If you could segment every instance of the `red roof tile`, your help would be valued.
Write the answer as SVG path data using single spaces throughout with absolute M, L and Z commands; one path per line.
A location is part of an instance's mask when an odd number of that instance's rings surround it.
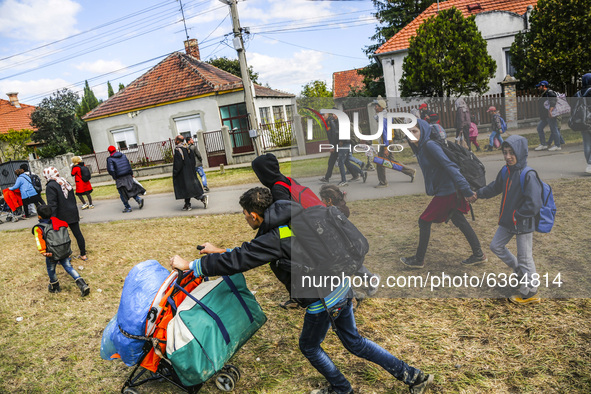
M 350 88 L 360 88 L 364 87 L 363 80 L 364 76 L 357 73 L 358 68 L 352 70 L 342 71 L 333 73 L 333 98 L 339 98 L 348 97 L 349 92 L 353 89 Z
M 538 0 L 450 0 L 439 2 L 439 11 L 455 7 L 461 11 L 465 17 L 488 11 L 503 11 L 512 12 L 521 15 L 525 14 L 528 6 L 535 6 Z M 408 48 L 410 37 L 414 36 L 419 26 L 428 18 L 437 14 L 438 7 L 437 3 L 434 3 L 379 48 L 375 53 L 380 54 L 391 52 Z M 480 7 L 473 7 L 479 3 Z
M 6 133 L 9 129 L 19 130 L 26 129 L 37 130 L 30 124 L 31 120 L 31 113 L 35 110 L 35 106 L 20 103 L 20 108 L 15 107 L 7 100 L 0 99 L 0 133 Z
M 90 120 L 101 117 L 128 112 L 142 108 L 161 105 L 205 95 L 227 92 L 237 89 L 242 91 L 242 80 L 236 76 L 183 53 L 177 52 L 170 55 L 147 72 L 134 81 L 123 90 L 117 93 L 99 106 L 84 116 L 84 120 Z M 256 96 L 269 97 L 292 97 L 294 95 L 255 85 Z

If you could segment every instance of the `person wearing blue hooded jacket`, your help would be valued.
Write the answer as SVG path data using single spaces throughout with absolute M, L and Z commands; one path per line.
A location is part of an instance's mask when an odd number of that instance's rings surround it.
M 432 129 L 428 123 L 423 120 L 419 119 L 416 126 L 408 130 L 418 139 L 410 142 L 424 176 L 425 187 L 427 195 L 434 196 L 430 203 L 420 217 L 418 222 L 420 231 L 419 242 L 415 256 L 400 258 L 403 264 L 414 269 L 424 268 L 424 260 L 430 237 L 432 223 L 440 223 L 445 222 L 449 219 L 465 236 L 472 250 L 472 255 L 461 263 L 466 266 L 483 263 L 488 261 L 482 250 L 477 236 L 464 215 L 469 211 L 469 205 L 466 199 L 473 197 L 473 192 L 457 165 L 448 158 L 439 144 L 431 138 Z
M 22 168 L 20 168 L 15 170 L 15 174 L 17 177 L 15 184 L 8 189 L 13 191 L 17 189 L 20 191 L 23 204 L 24 214 L 26 218 L 30 217 L 29 210 L 29 204 L 33 204 L 37 207 L 45 204 L 45 203 L 39 194 L 35 189 L 32 181 L 30 176 L 26 174 Z
M 527 139 L 518 135 L 514 135 L 507 138 L 501 146 L 506 165 L 498 174 L 495 180 L 488 185 L 478 190 L 470 201 L 474 202 L 478 198 L 492 198 L 502 193 L 499 221 L 499 226 L 490 245 L 490 249 L 506 264 L 513 270 L 516 277 L 521 285 L 518 294 L 511 296 L 509 300 L 514 303 L 519 304 L 539 303 L 540 299 L 537 293 L 538 287 L 533 285 L 537 282 L 532 280 L 532 275 L 537 274 L 532 251 L 533 234 L 536 224 L 536 217 L 542 206 L 542 186 L 535 171 L 529 171 L 525 174 L 523 186 L 521 183 L 521 173 L 527 165 L 528 147 Z M 510 252 L 506 245 L 515 235 L 517 247 L 517 257 Z

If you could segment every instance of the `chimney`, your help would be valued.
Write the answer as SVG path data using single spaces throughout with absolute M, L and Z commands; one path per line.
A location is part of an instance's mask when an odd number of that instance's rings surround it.
M 200 60 L 200 53 L 197 39 L 189 39 L 185 41 L 184 41 L 186 53 L 187 54 L 192 56 L 198 60 Z
M 9 98 L 11 105 L 12 105 L 17 108 L 21 108 L 18 98 L 18 92 L 10 92 L 12 93 L 7 93 L 7 95 Z

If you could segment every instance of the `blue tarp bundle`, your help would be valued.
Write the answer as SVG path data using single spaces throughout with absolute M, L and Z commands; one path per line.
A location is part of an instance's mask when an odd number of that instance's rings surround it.
M 162 284 L 171 273 L 156 260 L 148 260 L 137 265 L 130 271 L 125 280 L 117 313 L 109 323 L 103 333 L 100 353 L 102 358 L 106 360 L 112 360 L 115 353 L 119 354 L 123 362 L 130 367 L 138 363 L 145 341 L 126 337 L 121 331 L 122 328 L 126 333 L 138 336 L 145 336 L 146 319 L 153 300 Z

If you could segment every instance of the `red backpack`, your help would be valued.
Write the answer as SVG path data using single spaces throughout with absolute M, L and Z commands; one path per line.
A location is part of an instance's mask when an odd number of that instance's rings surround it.
M 304 208 L 308 208 L 314 206 L 326 206 L 316 194 L 312 190 L 307 187 L 301 185 L 289 177 L 287 177 L 291 184 L 291 185 L 281 181 L 276 182 L 275 185 L 280 185 L 285 187 L 289 190 L 292 197 L 292 200 L 300 204 Z

